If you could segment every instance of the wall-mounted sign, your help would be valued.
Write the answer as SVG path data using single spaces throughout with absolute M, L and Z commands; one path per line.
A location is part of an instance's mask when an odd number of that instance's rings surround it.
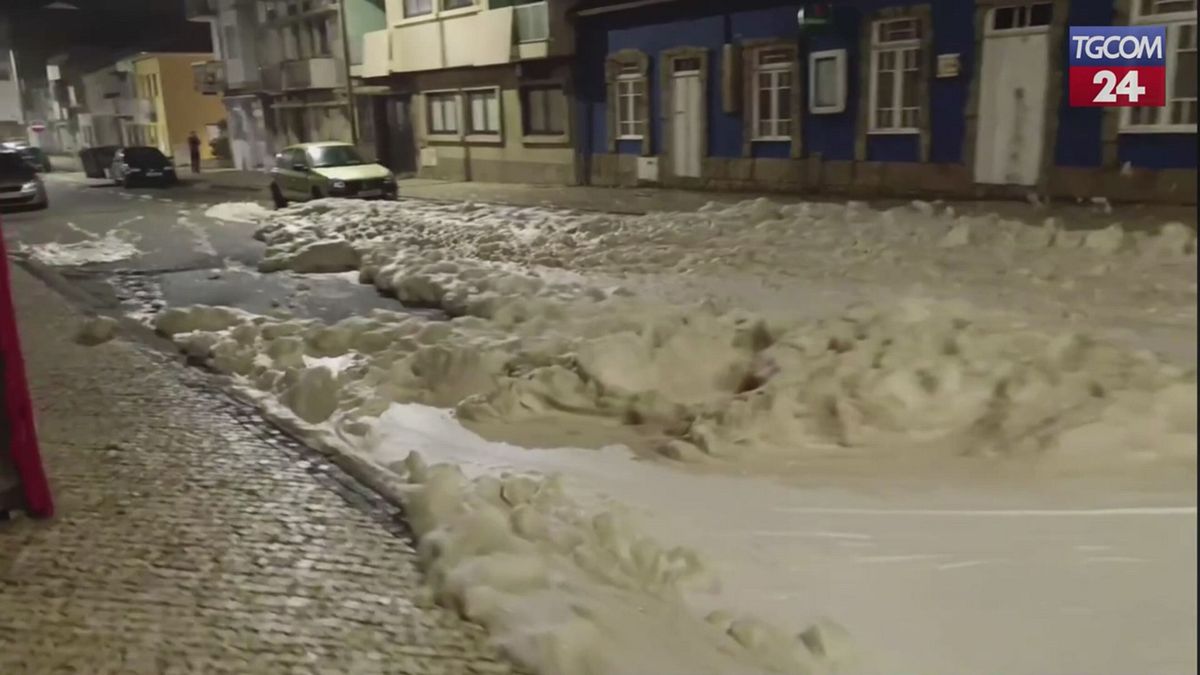
M 961 65 L 960 54 L 956 53 L 950 53 L 946 54 L 937 54 L 936 78 L 950 78 L 957 77 L 960 73 Z
M 801 29 L 812 29 L 826 26 L 831 22 L 832 14 L 832 8 L 829 3 L 825 2 L 810 3 L 800 8 L 797 13 L 797 21 Z

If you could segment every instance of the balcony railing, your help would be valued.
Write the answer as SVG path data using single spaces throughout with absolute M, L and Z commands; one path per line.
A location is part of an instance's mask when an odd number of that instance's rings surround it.
M 497 7 L 496 0 L 488 10 L 462 15 L 454 15 L 432 22 L 395 25 L 390 30 L 389 50 L 386 55 L 382 47 L 365 54 L 363 72 L 376 74 L 384 70 L 383 60 L 387 59 L 390 72 L 415 72 L 453 68 L 476 67 L 512 63 L 527 59 L 539 59 L 548 57 L 551 34 L 548 2 L 510 2 Z
M 185 15 L 188 20 L 205 20 L 217 18 L 217 0 L 185 0 Z
M 219 61 L 206 61 L 192 64 L 194 84 L 194 90 L 202 94 L 211 95 L 223 93 L 226 86 L 226 81 L 224 64 Z
M 281 89 L 286 90 L 319 89 L 330 89 L 338 87 L 342 81 L 336 59 L 329 57 L 321 57 L 288 61 L 281 64 L 282 71 L 281 78 Z

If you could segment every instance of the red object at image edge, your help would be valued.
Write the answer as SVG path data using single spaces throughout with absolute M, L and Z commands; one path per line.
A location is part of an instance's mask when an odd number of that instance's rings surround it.
M 24 506 L 28 515 L 35 517 L 50 517 L 53 513 L 53 502 L 40 456 L 32 407 L 21 350 L 9 273 L 7 252 L 3 236 L 0 232 L 0 369 L 3 373 L 3 404 L 4 426 L 8 433 L 5 445 L 16 473 L 25 502 Z

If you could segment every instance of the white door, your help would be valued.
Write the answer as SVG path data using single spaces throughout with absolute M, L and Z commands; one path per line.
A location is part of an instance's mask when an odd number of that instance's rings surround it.
M 1045 106 L 1048 84 L 1050 2 L 992 8 L 987 19 L 983 47 L 974 172 L 977 183 L 1033 186 L 1038 182 L 1044 151 Z
M 701 156 L 704 107 L 698 59 L 676 59 L 674 63 L 672 101 L 673 109 L 671 123 L 671 150 L 673 157 L 673 175 L 684 177 L 701 177 Z

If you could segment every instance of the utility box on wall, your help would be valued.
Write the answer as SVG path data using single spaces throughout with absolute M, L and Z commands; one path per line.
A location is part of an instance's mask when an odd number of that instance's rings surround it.
M 639 183 L 657 183 L 659 180 L 659 165 L 657 157 L 639 157 L 637 161 L 637 179 Z

